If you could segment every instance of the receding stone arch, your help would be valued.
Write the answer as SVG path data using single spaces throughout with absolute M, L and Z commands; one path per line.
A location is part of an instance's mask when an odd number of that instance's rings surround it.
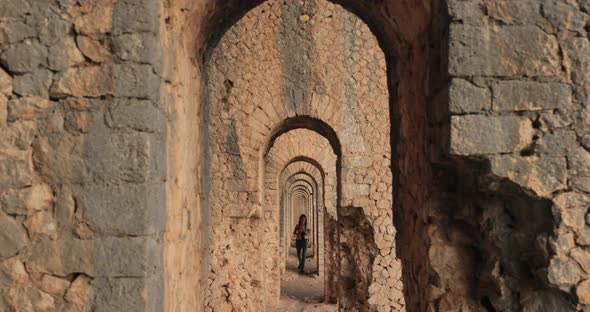
M 287 185 L 290 178 L 295 177 L 300 174 L 306 175 L 318 183 L 316 199 L 317 197 L 318 223 L 322 228 L 318 232 L 317 243 L 317 255 L 318 273 L 324 273 L 324 299 L 329 302 L 336 302 L 337 284 L 337 254 L 336 250 L 337 240 L 336 223 L 337 217 L 335 204 L 336 200 L 335 184 L 336 184 L 335 174 L 324 174 L 324 170 L 320 164 L 316 161 L 307 157 L 299 156 L 290 160 L 280 173 L 279 181 L 279 185 Z M 281 211 L 283 211 L 285 204 L 281 200 Z M 293 219 L 286 218 L 286 224 L 293 226 L 288 221 Z M 284 197 L 284 192 L 279 196 Z M 286 255 L 286 249 L 282 252 Z
M 311 203 L 313 209 L 307 211 L 313 213 L 308 218 L 311 223 L 312 233 L 310 237 L 311 245 L 318 247 L 316 236 L 318 233 L 318 213 L 323 212 L 319 197 L 323 193 L 320 189 L 321 185 L 310 175 L 304 172 L 300 172 L 293 175 L 285 182 L 283 189 L 287 196 L 288 197 L 296 191 L 302 189 L 302 188 L 307 191 L 310 197 Z M 279 204 L 282 214 L 285 218 L 280 222 L 286 227 L 290 230 L 293 227 L 296 215 L 291 215 L 292 211 L 288 206 L 283 205 L 289 201 L 281 201 Z M 289 231 L 281 229 L 281 233 L 285 232 L 285 235 L 280 237 L 282 243 L 281 246 L 284 244 L 287 248 L 287 240 Z M 284 213 L 286 209 L 289 213 Z
M 437 8 L 431 8 L 430 1 L 417 1 L 410 0 L 367 2 L 348 0 L 334 1 L 361 18 L 375 35 L 387 58 L 388 85 L 391 91 L 390 106 L 391 119 L 396 126 L 392 128 L 391 145 L 394 151 L 390 167 L 399 172 L 394 177 L 405 181 L 396 194 L 401 194 L 401 199 L 395 203 L 410 213 L 399 213 L 401 218 L 397 222 L 402 225 L 414 223 L 412 211 L 423 204 L 425 197 L 405 190 L 426 189 L 429 169 L 421 164 L 426 163 L 426 108 L 427 86 L 429 70 L 428 27 L 431 23 L 430 16 L 438 13 Z M 171 132 L 170 149 L 181 155 L 191 155 L 193 147 L 199 144 L 207 145 L 207 128 L 200 129 L 198 124 L 194 124 L 194 116 L 203 118 L 201 125 L 206 124 L 209 101 L 205 99 L 208 88 L 205 84 L 210 77 L 209 63 L 212 56 L 229 29 L 264 1 L 195 1 L 175 0 L 163 6 L 166 18 L 166 25 L 163 37 L 170 52 L 166 57 L 164 69 L 179 68 L 186 70 L 165 76 L 170 80 L 164 92 L 173 110 L 189 112 L 186 117 L 181 116 Z M 408 260 L 407 274 L 403 280 L 410 286 L 406 297 L 414 302 L 427 302 L 427 292 L 422 292 L 420 287 L 425 287 L 429 276 L 428 265 L 414 265 Z M 209 187 L 206 178 L 210 162 L 206 152 L 199 155 L 193 163 L 204 165 L 198 175 L 203 178 L 203 193 L 201 207 L 202 219 L 207 222 L 210 209 L 206 193 Z M 181 201 L 170 204 L 170 224 L 178 223 L 182 210 Z M 423 236 L 425 229 L 421 227 L 417 234 L 412 230 L 402 234 L 408 244 L 413 242 L 413 235 Z M 416 247 L 418 255 L 407 256 L 413 259 L 426 259 L 426 248 Z M 195 145 L 187 145 L 183 138 L 197 133 Z M 178 165 L 171 165 L 172 176 L 182 175 Z M 208 272 L 207 255 L 203 255 L 205 261 L 199 266 Z M 181 179 L 181 189 L 192 188 L 190 184 Z M 197 29 L 197 34 L 186 36 L 190 29 Z M 425 310 L 425 305 L 416 305 L 416 309 Z M 207 273 L 200 280 L 207 284 Z M 194 99 L 202 99 L 197 107 L 194 103 Z M 169 235 L 172 241 L 177 237 Z M 411 160 L 418 164 L 411 165 Z M 171 190 L 171 197 L 176 197 Z
M 263 207 L 264 211 L 279 211 L 277 222 L 280 226 L 277 239 L 279 243 L 277 251 L 280 256 L 280 263 L 284 263 L 290 244 L 288 238 L 296 217 L 285 213 L 285 207 L 290 205 L 283 200 L 288 199 L 292 187 L 296 186 L 297 181 L 305 180 L 312 192 L 315 201 L 313 205 L 317 214 L 308 216 L 308 220 L 316 227 L 315 231 L 320 232 L 322 239 L 324 235 L 324 206 L 323 202 L 324 184 L 327 169 L 335 179 L 337 156 L 332 151 L 330 142 L 324 137 L 315 131 L 307 129 L 292 129 L 288 131 L 281 131 L 282 135 L 268 141 L 269 150 L 265 152 L 263 167 L 264 191 L 263 195 L 264 199 Z M 280 274 L 284 269 L 284 265 L 280 265 L 271 276 L 275 277 L 271 287 L 278 292 Z M 314 242 L 314 256 L 317 252 L 318 264 L 322 263 L 323 270 L 323 240 L 321 253 L 319 243 Z M 326 295 L 328 287 L 324 287 Z M 321 223 L 322 229 L 318 227 Z
M 251 106 L 254 96 L 251 88 L 245 87 L 243 77 L 260 77 L 245 66 L 229 66 L 228 57 L 219 55 L 227 52 L 237 29 L 246 25 L 240 32 L 240 43 L 250 42 L 247 24 L 257 13 L 266 12 L 267 6 L 256 8 L 246 14 L 226 32 L 205 62 L 208 81 L 209 104 L 208 116 L 218 116 L 217 108 L 221 107 L 229 118 L 225 124 L 226 133 L 215 132 L 220 123 L 214 120 L 210 121 L 210 137 L 220 137 L 235 138 L 233 148 L 240 147 L 229 152 L 229 157 L 248 162 L 234 162 L 228 169 L 235 172 L 236 180 L 243 190 L 243 195 L 236 196 L 247 200 L 239 205 L 228 203 L 222 207 L 237 207 L 241 210 L 228 213 L 235 216 L 262 216 L 266 214 L 260 206 L 267 199 L 251 184 L 257 175 L 259 184 L 264 183 L 262 164 L 254 167 L 250 160 L 257 154 L 264 156 L 265 144 L 281 132 L 274 129 L 288 129 L 309 126 L 298 123 L 304 119 L 321 121 L 333 129 L 340 142 L 341 160 L 338 165 L 337 176 L 343 171 L 342 182 L 335 185 L 337 194 L 341 194 L 336 205 L 361 211 L 361 219 L 366 218 L 368 222 L 393 223 L 391 208 L 392 196 L 371 196 L 382 191 L 372 190 L 370 186 L 381 183 L 392 184 L 391 166 L 386 161 L 391 161 L 389 128 L 373 128 L 369 120 L 377 124 L 389 126 L 389 99 L 385 56 L 371 30 L 360 21 L 348 25 L 360 31 L 354 33 L 375 46 L 362 56 L 368 58 L 375 70 L 363 72 L 364 66 L 338 66 L 359 71 L 359 75 L 368 79 L 357 79 L 358 84 L 346 89 L 358 91 L 357 96 L 344 96 L 328 87 L 331 91 L 317 89 L 303 95 L 293 108 L 277 106 L 277 97 L 269 96 L 274 89 L 271 83 L 266 90 L 256 94 L 256 106 Z M 361 265 L 373 267 L 363 273 L 369 277 L 366 287 L 373 282 L 382 286 L 370 295 L 367 289 L 356 289 L 365 300 L 341 303 L 346 307 L 376 305 L 404 307 L 401 289 L 377 280 L 385 277 L 381 274 L 372 275 L 372 271 L 384 272 L 388 269 L 379 257 L 395 257 L 395 242 L 383 238 L 391 234 L 384 230 L 390 225 L 376 227 L 367 227 L 366 231 L 376 232 L 366 237 L 379 246 L 373 252 L 385 254 L 367 258 L 368 262 Z M 321 3 L 338 14 L 338 18 L 359 20 L 338 6 Z M 270 80 L 277 81 L 281 80 L 274 68 L 264 71 Z M 272 28 L 267 28 L 259 38 L 272 33 Z M 255 149 L 239 143 L 247 139 Z M 333 51 L 349 51 L 345 48 L 327 50 L 321 53 Z M 242 100 L 240 110 L 234 101 L 238 98 Z M 338 62 L 342 58 L 327 58 L 326 60 Z M 272 58 L 275 52 L 271 49 L 267 56 Z M 359 110 L 359 120 L 352 110 Z M 290 3 L 279 3 L 275 8 L 281 4 L 289 7 Z M 402 270 L 397 264 L 394 270 Z M 255 125 L 248 129 L 245 124 Z M 264 62 L 272 67 L 272 62 Z M 376 105 L 366 105 L 372 101 Z M 251 173 L 257 169 L 259 174 Z M 382 248 L 387 251 L 376 252 Z M 215 209 L 211 204 L 212 214 Z M 213 161 L 219 159 L 214 155 Z M 343 30 L 337 26 L 335 30 Z
M 224 145 L 212 146 L 212 150 L 226 149 L 229 171 L 235 172 L 234 183 L 248 193 L 250 208 L 244 203 L 233 206 L 243 210 L 237 215 L 273 217 L 272 209 L 266 209 L 278 200 L 270 193 L 265 193 L 251 183 L 257 175 L 260 186 L 269 183 L 265 171 L 269 167 L 276 171 L 272 165 L 264 166 L 263 161 L 275 140 L 301 128 L 311 129 L 327 138 L 332 148 L 337 154 L 336 177 L 340 182 L 336 183 L 337 205 L 361 211 L 360 218 L 351 217 L 345 228 L 352 228 L 364 218 L 392 224 L 391 199 L 385 196 L 371 198 L 371 185 L 392 183 L 391 168 L 383 160 L 391 158 L 389 144 L 389 99 L 385 57 L 371 31 L 358 18 L 335 5 L 321 1 L 300 5 L 295 3 L 270 1 L 246 14 L 239 22 L 230 28 L 211 55 L 208 70 L 210 102 L 211 136 L 215 138 L 226 138 Z M 288 65 L 294 58 L 285 58 L 290 49 L 280 45 L 290 41 L 279 40 L 277 48 L 286 51 L 286 55 L 278 54 L 271 48 L 265 56 L 255 53 L 262 41 L 284 35 L 298 27 L 292 17 L 285 17 L 285 23 L 276 27 L 256 28 L 258 15 L 272 24 L 273 18 L 280 15 L 281 9 L 291 13 L 306 9 L 308 4 L 312 6 L 318 21 L 325 17 L 324 21 L 338 33 L 355 33 L 342 43 L 318 31 L 318 37 L 299 37 L 294 40 L 313 50 L 317 46 L 318 60 L 316 70 L 302 64 L 304 73 L 297 73 L 299 66 Z M 340 300 L 341 306 L 351 309 L 372 305 L 404 305 L 400 289 L 388 287 L 383 275 L 371 273 L 375 270 L 382 272 L 388 268 L 375 265 L 380 249 L 389 257 L 394 254 L 394 241 L 384 239 L 389 233 L 380 227 L 367 227 L 362 230 L 377 233 L 360 237 L 369 241 L 358 246 L 378 246 L 368 249 L 373 255 L 363 261 L 362 256 L 347 259 L 367 268 L 348 275 L 355 278 L 359 274 L 365 274 L 363 286 L 350 289 L 345 296 L 351 300 Z M 368 47 L 358 65 L 337 51 L 349 51 L 347 44 L 359 49 L 365 42 Z M 329 67 L 340 73 L 325 80 L 322 75 Z M 368 288 L 373 282 L 382 285 L 378 292 L 370 294 Z M 240 59 L 251 59 L 247 64 L 232 57 L 232 50 L 242 54 Z M 267 286 L 269 280 L 276 279 L 276 274 L 261 276 Z M 321 46 L 320 42 L 333 42 L 340 46 L 328 48 Z M 261 156 L 258 166 L 248 160 L 257 154 Z M 261 77 L 257 63 L 269 68 Z M 308 80 L 314 87 L 309 89 L 298 83 Z M 240 44 L 234 49 L 230 48 L 235 42 L 238 35 Z M 373 296 L 388 299 L 368 301 Z M 285 75 L 280 70 L 296 70 Z M 274 265 L 269 261 L 263 267 L 269 268 Z M 261 85 L 267 86 L 263 91 L 256 88 Z M 373 127 L 374 122 L 385 126 Z M 224 167 L 215 163 L 215 169 Z M 233 207 L 230 202 L 223 207 Z M 213 156 L 213 162 L 221 159 Z M 225 193 L 232 194 L 229 187 Z M 338 22 L 329 22 L 334 17 Z M 294 85 L 292 79 L 299 81 Z M 258 197 L 259 203 L 252 199 Z M 258 31 L 262 35 L 254 36 Z

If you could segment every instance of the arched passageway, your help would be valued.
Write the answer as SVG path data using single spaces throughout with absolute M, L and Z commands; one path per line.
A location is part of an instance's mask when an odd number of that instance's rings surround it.
M 434 51 L 447 51 L 447 36 L 454 37 L 454 54 L 463 47 L 461 33 L 473 37 L 471 32 L 455 27 L 449 36 L 447 4 L 428 1 L 388 1 L 366 2 L 339 0 L 334 2 L 358 16 L 368 23 L 335 23 L 342 15 L 332 14 L 322 15 L 322 6 L 313 1 L 286 3 L 256 1 L 248 2 L 230 1 L 203 5 L 210 10 L 205 19 L 191 11 L 180 20 L 201 23 L 204 31 L 182 45 L 168 41 L 180 50 L 171 63 L 196 67 L 196 75 L 207 83 L 192 88 L 175 84 L 188 94 L 207 99 L 195 114 L 203 117 L 207 127 L 201 131 L 204 144 L 202 182 L 204 189 L 201 205 L 211 244 L 203 258 L 201 281 L 206 290 L 203 296 L 206 308 L 252 308 L 264 306 L 264 298 L 257 295 L 268 283 L 260 272 L 272 269 L 273 264 L 252 260 L 250 264 L 236 261 L 243 252 L 234 250 L 235 240 L 223 245 L 214 237 L 246 237 L 266 213 L 262 206 L 260 179 L 264 170 L 262 156 L 268 148 L 261 148 L 279 134 L 299 127 L 310 128 L 305 123 L 289 124 L 288 120 L 321 120 L 330 126 L 341 140 L 341 156 L 337 172 L 342 182 L 336 184 L 339 232 L 347 238 L 339 237 L 338 250 L 350 256 L 339 260 L 339 267 L 353 272 L 341 275 L 337 297 L 344 308 L 410 310 L 477 308 L 501 301 L 490 289 L 509 289 L 515 299 L 522 293 L 501 277 L 494 275 L 494 262 L 501 258 L 495 248 L 484 249 L 474 248 L 495 240 L 485 235 L 469 235 L 470 231 L 478 234 L 484 220 L 469 207 L 482 207 L 482 202 L 463 202 L 463 193 L 449 185 L 434 182 L 445 175 L 471 182 L 491 173 L 484 161 L 492 159 L 471 136 L 462 141 L 466 129 L 458 129 L 451 141 L 449 129 L 471 120 L 461 112 L 450 111 L 449 103 L 461 105 L 449 97 L 450 75 L 472 76 L 459 65 L 465 60 L 461 55 L 450 57 Z M 235 177 L 242 189 L 228 202 L 217 206 L 213 193 L 232 183 L 211 183 L 210 168 L 237 169 Z M 334 72 L 340 77 L 351 77 L 346 69 L 358 70 L 355 64 L 364 63 L 368 50 L 369 57 L 382 54 L 375 71 L 353 74 L 348 84 L 337 78 L 317 88 L 304 82 L 320 82 Z M 354 90 L 365 82 L 382 79 L 382 83 L 370 83 L 356 96 L 357 104 L 385 98 L 386 109 L 378 105 L 349 108 L 349 94 L 337 91 Z M 522 294 L 536 298 L 552 286 L 535 278 Z M 323 53 L 332 56 L 324 59 L 335 62 L 322 70 L 304 65 Z M 373 48 L 356 54 L 354 47 L 362 42 L 347 39 L 369 35 Z M 480 268 L 480 259 L 491 259 L 483 269 L 485 278 L 472 282 L 473 268 Z M 190 109 L 183 91 L 170 90 L 171 94 L 181 97 L 177 109 Z M 238 275 L 245 277 L 241 283 L 231 280 L 221 268 L 238 271 Z M 461 285 L 471 285 L 474 293 L 453 285 L 453 275 L 460 272 Z M 239 144 L 211 145 L 212 138 L 230 138 Z M 185 55 L 185 46 L 198 47 L 200 60 Z M 466 184 L 474 198 L 484 198 L 476 183 Z M 441 259 L 463 259 L 468 265 L 456 263 L 449 271 Z M 232 165 L 227 166 L 217 153 L 227 148 Z M 492 88 L 487 71 L 475 84 Z M 371 242 L 359 250 L 349 242 L 360 239 Z M 253 220 L 236 220 L 233 226 L 223 226 L 224 217 Z M 459 10 L 453 12 L 453 24 L 461 24 L 463 20 Z M 368 166 L 363 150 L 378 156 Z M 547 237 L 548 228 L 540 227 L 532 231 Z M 516 197 L 527 202 L 537 201 L 517 192 Z M 482 192 L 497 193 L 493 183 Z M 338 65 L 342 59 L 355 60 L 354 64 Z M 262 245 L 253 243 L 242 247 L 260 249 Z M 314 27 L 318 29 L 316 38 L 308 36 Z M 322 43 L 333 48 L 313 50 Z M 467 240 L 452 240 L 456 232 Z M 533 235 L 529 233 L 521 237 L 527 243 Z M 182 33 L 183 27 L 172 28 L 171 32 Z M 367 31 L 356 32 L 355 26 L 365 27 Z M 475 40 L 465 46 L 482 46 Z M 294 40 L 280 40 L 291 33 Z M 383 124 L 390 128 L 379 135 Z M 184 4 L 173 8 L 184 12 Z M 266 38 L 263 45 L 254 38 Z M 503 178 L 511 174 L 494 172 Z M 335 35 L 344 28 L 346 35 Z M 239 62 L 254 59 L 264 62 Z M 518 153 L 520 146 L 508 151 Z M 356 129 L 360 119 L 364 126 Z M 529 132 L 518 132 L 519 138 Z M 315 131 L 324 134 L 319 126 Z
M 335 218 L 335 209 L 330 209 L 334 216 L 329 218 L 326 208 L 324 195 L 327 191 L 335 200 L 335 184 L 326 187 L 325 179 L 335 180 L 336 176 L 337 157 L 333 150 L 329 140 L 313 130 L 303 129 L 296 129 L 285 132 L 280 131 L 278 135 L 271 143 L 265 157 L 265 202 L 271 209 L 280 209 L 280 221 L 279 251 L 281 267 L 279 271 L 283 272 L 285 261 L 289 262 L 289 257 L 292 252 L 292 232 L 299 216 L 303 211 L 295 212 L 293 209 L 292 200 L 294 192 L 304 192 L 309 195 L 309 209 L 306 213 L 312 227 L 309 248 L 310 259 L 313 264 L 313 271 L 307 270 L 307 273 L 316 274 L 315 288 L 317 293 L 309 297 L 324 298 L 329 298 L 336 286 L 333 282 L 329 285 L 327 275 L 332 279 L 336 271 L 337 262 L 325 262 L 326 246 L 335 243 L 335 237 L 326 245 L 324 233 L 327 226 L 335 227 L 334 223 L 328 224 L 329 220 Z M 289 296 L 288 290 L 281 284 L 281 294 Z M 282 277 L 283 281 L 290 278 L 288 274 Z M 294 281 L 289 280 L 285 283 L 292 285 Z M 302 283 L 311 282 L 303 278 Z
M 264 156 L 275 140 L 301 127 L 314 130 L 332 142 L 338 142 L 334 189 L 335 233 L 334 255 L 337 266 L 334 299 L 346 310 L 473 311 L 583 311 L 590 305 L 590 222 L 585 222 L 589 205 L 590 149 L 588 6 L 586 1 L 384 0 L 279 1 L 207 0 L 4 0 L 0 6 L 0 310 L 192 311 L 261 310 L 278 294 L 265 291 L 276 286 L 277 253 L 264 254 L 269 244 L 280 245 L 276 204 L 266 205 Z M 325 168 L 325 195 L 329 179 Z
M 212 53 L 207 69 L 209 98 L 209 149 L 211 156 L 209 201 L 211 238 L 211 273 L 206 302 L 213 308 L 224 298 L 222 305 L 244 306 L 250 309 L 272 306 L 279 298 L 280 278 L 281 248 L 273 243 L 282 241 L 280 225 L 280 173 L 294 158 L 305 157 L 321 164 L 322 176 L 316 183 L 330 180 L 331 208 L 319 215 L 312 215 L 310 220 L 315 226 L 327 219 L 330 251 L 328 297 L 346 309 L 363 309 L 373 305 L 404 307 L 403 295 L 399 284 L 388 284 L 386 280 L 395 272 L 401 281 L 401 265 L 395 255 L 395 241 L 391 235 L 393 226 L 391 191 L 392 175 L 389 164 L 390 152 L 389 98 L 386 77 L 385 57 L 369 28 L 359 19 L 339 6 L 326 1 L 291 2 L 267 1 L 249 12 L 225 33 Z M 218 285 L 227 285 L 228 292 L 243 292 L 262 295 L 227 300 L 227 292 Z M 248 283 L 234 283 L 227 273 L 237 271 Z M 382 285 L 369 293 L 370 284 Z M 240 254 L 250 254 L 247 258 L 236 256 Z M 381 263 L 381 258 L 391 258 L 385 262 Z

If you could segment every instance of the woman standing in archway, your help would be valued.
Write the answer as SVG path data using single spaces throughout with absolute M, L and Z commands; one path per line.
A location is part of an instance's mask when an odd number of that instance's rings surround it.
M 299 221 L 295 228 L 293 234 L 296 235 L 296 245 L 297 255 L 299 262 L 298 270 L 299 268 L 299 273 L 304 274 L 304 267 L 305 263 L 308 240 L 309 230 L 307 226 L 307 219 L 305 214 L 303 214 L 299 217 Z

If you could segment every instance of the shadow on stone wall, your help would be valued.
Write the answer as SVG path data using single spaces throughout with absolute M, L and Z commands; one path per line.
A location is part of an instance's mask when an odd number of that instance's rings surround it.
M 435 189 L 429 202 L 427 218 L 430 236 L 429 258 L 432 269 L 431 282 L 432 286 L 431 295 L 437 311 L 447 311 L 461 308 L 484 311 L 574 311 L 574 299 L 570 294 L 551 286 L 547 279 L 549 263 L 557 248 L 572 248 L 552 242 L 551 238 L 556 232 L 551 200 L 539 198 L 512 182 L 489 174 L 489 165 L 484 161 L 453 159 L 435 166 Z

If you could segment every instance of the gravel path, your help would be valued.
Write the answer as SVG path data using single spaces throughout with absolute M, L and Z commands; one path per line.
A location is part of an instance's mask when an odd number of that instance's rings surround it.
M 291 248 L 290 254 L 287 260 L 287 269 L 281 280 L 281 298 L 279 304 L 274 311 L 279 312 L 300 312 L 304 311 L 309 312 L 333 312 L 337 311 L 337 304 L 328 304 L 322 303 L 323 297 L 323 275 L 317 275 L 317 266 L 314 259 L 308 258 L 306 262 L 306 275 L 301 275 L 297 273 L 297 261 L 295 248 Z

